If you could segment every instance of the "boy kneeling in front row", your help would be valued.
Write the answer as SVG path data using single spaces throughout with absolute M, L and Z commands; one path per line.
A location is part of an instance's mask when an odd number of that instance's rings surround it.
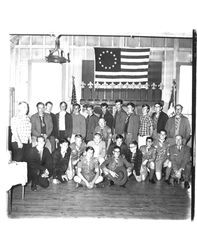
M 88 187 L 86 188 L 91 189 L 97 185 L 95 184 L 97 184 L 103 181 L 103 177 L 100 174 L 99 164 L 97 159 L 93 156 L 94 154 L 94 148 L 89 146 L 89 147 L 86 148 L 86 150 L 85 154 L 78 163 L 77 166 L 77 174 L 74 178 L 74 180 L 77 184 L 76 187 L 83 186 Z
M 113 150 L 113 155 L 107 158 L 101 165 L 101 169 L 102 169 L 105 176 L 109 181 L 109 186 L 115 184 L 119 186 L 125 187 L 126 181 L 127 183 L 128 178 L 132 173 L 132 171 L 133 167 L 131 163 L 129 163 L 126 159 L 121 156 L 120 152 L 121 148 L 119 146 L 115 146 Z

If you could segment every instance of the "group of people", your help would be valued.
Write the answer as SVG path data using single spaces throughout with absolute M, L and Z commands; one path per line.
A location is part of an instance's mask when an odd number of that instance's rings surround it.
M 190 147 L 186 145 L 191 135 L 191 129 L 188 119 L 182 113 L 183 108 L 179 103 L 175 107 L 175 115 L 169 118 L 167 114 L 162 111 L 163 107 L 161 103 L 155 103 L 154 108 L 154 112 L 150 115 L 150 106 L 147 104 L 142 105 L 142 114 L 138 115 L 135 110 L 135 105 L 129 102 L 124 110 L 122 100 L 115 100 L 115 112 L 113 116 L 109 110 L 108 103 L 101 103 L 101 114 L 95 114 L 93 105 L 88 105 L 86 109 L 86 115 L 81 113 L 81 107 L 78 103 L 74 104 L 71 113 L 67 112 L 67 103 L 63 101 L 60 104 L 60 111 L 56 114 L 52 113 L 53 103 L 49 101 L 45 104 L 41 102 L 37 103 L 37 112 L 30 117 L 28 116 L 29 110 L 29 104 L 21 101 L 18 105 L 18 113 L 11 119 L 12 143 L 12 161 L 26 161 L 28 166 L 28 178 L 31 183 L 31 187 L 32 191 L 37 191 L 37 185 L 44 187 L 48 187 L 51 179 L 54 184 L 62 183 L 73 179 L 76 183 L 76 187 L 84 186 L 90 189 L 94 187 L 104 187 L 106 184 L 111 186 L 115 184 L 124 187 L 132 174 L 137 182 L 142 182 L 149 178 L 149 182 L 153 184 L 163 178 L 167 184 L 174 185 L 175 181 L 184 181 L 185 188 L 190 188 L 189 184 L 191 172 L 191 159 Z

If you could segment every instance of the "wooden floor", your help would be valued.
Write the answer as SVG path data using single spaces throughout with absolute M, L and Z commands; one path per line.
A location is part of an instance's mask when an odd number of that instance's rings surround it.
M 12 218 L 47 217 L 72 217 L 117 218 L 160 219 L 191 219 L 191 189 L 185 190 L 182 183 L 174 187 L 168 185 L 163 181 L 152 184 L 147 181 L 144 183 L 137 183 L 132 176 L 124 188 L 116 186 L 100 188 L 96 188 L 92 190 L 81 188 L 76 189 L 74 181 L 69 181 L 68 183 L 56 185 L 51 183 L 49 187 L 45 189 L 38 187 L 37 192 L 32 192 L 29 183 L 25 189 L 25 199 L 21 200 L 21 186 L 17 186 L 13 188 L 12 197 L 12 211 L 9 217 Z

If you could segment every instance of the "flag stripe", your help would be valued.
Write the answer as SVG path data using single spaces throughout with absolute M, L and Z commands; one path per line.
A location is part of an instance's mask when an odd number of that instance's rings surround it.
M 137 59 L 127 58 L 121 58 L 121 63 L 127 63 L 131 64 L 136 63 L 142 63 L 143 64 L 145 62 L 149 62 L 149 58 L 141 58 Z
M 150 54 L 150 49 L 148 48 L 144 48 L 136 49 L 138 48 L 131 49 L 125 48 L 121 48 L 121 52 L 128 52 L 126 53 L 131 52 L 136 52 L 134 53 L 140 52 L 144 52 L 142 53 L 149 52 Z
M 95 48 L 96 67 L 95 68 L 95 82 L 148 82 L 148 69 L 149 63 L 150 49 L 144 48 L 146 49 L 129 49 L 103 48 Z
M 96 75 L 97 78 L 102 78 L 100 79 L 104 78 L 108 79 L 106 78 L 115 79 L 121 79 L 123 78 L 128 79 L 132 78 L 134 79 L 147 78 L 147 75 L 133 75 L 132 77 L 129 75 L 108 75 L 110 76 L 104 75 Z
M 148 70 L 148 65 L 121 65 L 121 70 L 123 69 L 127 70 L 125 69 L 144 69 Z
M 121 60 L 121 65 L 132 65 L 130 66 L 139 65 L 147 65 L 149 64 L 148 60 L 147 62 L 139 62 L 141 61 L 137 62 L 132 62 L 126 61 L 126 62 Z
M 123 77 L 125 78 L 118 78 L 120 79 L 114 78 L 97 78 L 97 81 L 95 82 L 147 82 L 148 80 L 148 78 L 137 78 L 139 79 L 133 78 L 127 78 Z
M 96 71 L 95 74 L 96 77 L 101 76 L 99 75 L 103 76 L 101 75 L 106 76 L 117 76 L 121 75 L 124 76 L 122 75 L 127 76 L 134 76 L 141 75 L 139 76 L 146 75 L 147 77 L 148 73 L 146 70 L 145 72 L 141 71 L 135 72 L 137 71 L 131 72 L 126 72 L 128 71 L 122 72 L 124 71 L 120 72 L 102 72 L 102 75 L 100 71 Z
M 139 58 L 143 59 L 145 58 L 149 59 L 149 55 L 131 55 L 133 56 L 126 55 L 122 55 L 121 53 L 121 58 L 125 58 L 136 59 L 141 59 Z

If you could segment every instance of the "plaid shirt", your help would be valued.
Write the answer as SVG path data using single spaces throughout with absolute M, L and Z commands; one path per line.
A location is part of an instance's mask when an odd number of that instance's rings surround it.
M 144 115 L 146 116 L 141 115 L 140 117 L 140 121 L 139 134 L 141 136 L 150 136 L 152 135 L 153 127 L 153 122 L 150 116 L 148 115 Z
M 30 120 L 28 116 L 16 116 L 11 119 L 11 124 L 12 138 L 12 142 L 18 142 L 17 136 L 17 134 L 19 138 L 21 142 L 22 143 L 28 143 L 31 137 L 31 124 Z

